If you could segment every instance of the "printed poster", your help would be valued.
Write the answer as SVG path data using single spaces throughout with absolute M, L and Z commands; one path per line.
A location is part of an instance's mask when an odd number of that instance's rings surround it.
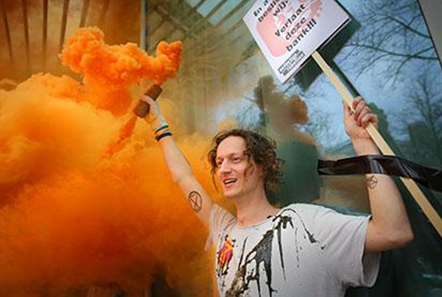
M 346 12 L 333 0 L 257 0 L 251 8 L 246 14 L 243 19 L 257 43 L 279 80 L 284 83 L 299 70 L 304 63 L 309 57 L 315 51 L 348 23 L 350 19 Z

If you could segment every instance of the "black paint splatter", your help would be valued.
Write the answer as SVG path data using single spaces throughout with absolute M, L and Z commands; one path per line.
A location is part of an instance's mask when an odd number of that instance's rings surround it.
M 272 248 L 272 244 L 276 234 L 278 242 L 279 256 L 280 256 L 282 269 L 284 275 L 284 279 L 286 279 L 281 238 L 282 229 L 286 229 L 289 224 L 295 231 L 295 235 L 296 237 L 298 228 L 293 224 L 293 218 L 285 214 L 288 212 L 294 212 L 301 222 L 302 227 L 310 242 L 312 244 L 318 243 L 313 234 L 307 228 L 300 215 L 294 209 L 285 209 L 271 221 L 274 223 L 273 228 L 267 231 L 253 249 L 246 255 L 243 263 L 245 244 L 245 242 L 243 247 L 241 256 L 236 274 L 230 288 L 226 293 L 226 297 L 236 297 L 243 296 L 247 292 L 252 281 L 256 281 L 259 296 L 261 296 L 260 275 L 260 265 L 263 264 L 267 279 L 267 285 L 270 296 L 277 292 L 272 286 L 272 272 L 271 268 Z M 298 266 L 299 268 L 299 249 L 296 247 Z M 255 264 L 248 271 L 246 266 L 250 264 Z

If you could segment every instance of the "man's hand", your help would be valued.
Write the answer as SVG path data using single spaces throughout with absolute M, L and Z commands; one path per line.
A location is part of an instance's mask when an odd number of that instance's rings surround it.
M 365 139 L 370 138 L 369 134 L 365 129 L 370 122 L 377 128 L 378 123 L 378 119 L 376 115 L 370 109 L 365 101 L 362 97 L 357 97 L 352 103 L 354 112 L 352 112 L 348 106 L 344 102 L 343 106 L 344 108 L 344 118 L 345 130 L 348 135 L 352 140 Z
M 143 95 L 140 99 L 140 100 L 145 102 L 150 105 L 150 110 L 148 114 L 146 115 L 145 119 L 149 124 L 151 128 L 151 129 L 154 133 L 158 129 L 166 125 L 167 125 L 167 123 L 161 111 L 159 106 L 154 100 L 149 97 L 145 95 Z
M 366 129 L 366 128 L 370 122 L 377 128 L 378 124 L 378 119 L 376 115 L 372 112 L 363 98 L 357 97 L 352 103 L 354 112 L 352 112 L 348 106 L 343 102 L 344 116 L 344 123 L 346 132 L 348 136 L 349 136 L 358 155 L 373 154 L 380 154 L 375 143 L 374 143 Z

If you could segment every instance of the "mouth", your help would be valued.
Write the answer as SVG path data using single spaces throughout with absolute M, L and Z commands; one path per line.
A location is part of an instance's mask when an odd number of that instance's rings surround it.
M 222 184 L 223 182 L 224 186 L 228 187 L 232 185 L 237 182 L 237 179 L 233 178 L 225 178 L 227 179 L 223 179 Z

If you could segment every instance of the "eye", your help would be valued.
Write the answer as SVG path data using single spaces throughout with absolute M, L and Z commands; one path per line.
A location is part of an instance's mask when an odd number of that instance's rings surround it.
M 233 162 L 237 163 L 241 161 L 241 158 L 239 157 L 233 157 Z

